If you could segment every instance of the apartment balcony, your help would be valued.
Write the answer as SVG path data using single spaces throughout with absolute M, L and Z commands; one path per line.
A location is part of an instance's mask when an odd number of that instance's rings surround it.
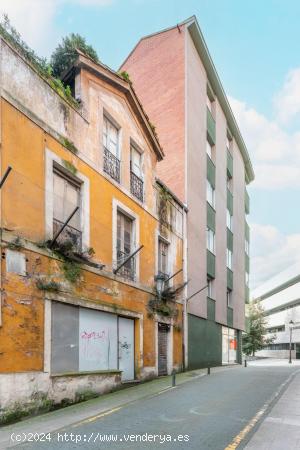
M 134 281 L 136 277 L 136 257 L 134 256 L 126 262 L 121 268 L 118 272 L 118 274 L 129 280 Z M 126 253 L 119 250 L 117 250 L 117 266 L 121 265 L 126 259 L 129 255 L 129 253 Z
M 143 180 L 136 175 L 133 171 L 131 171 L 130 176 L 130 184 L 131 192 L 139 201 L 143 202 L 144 198 L 144 184 Z
M 120 181 L 120 160 L 114 155 L 105 147 L 104 146 L 104 150 L 103 157 L 104 155 L 103 164 L 103 168 L 104 172 L 108 174 L 112 178 L 119 183 Z
M 82 250 L 82 232 L 79 230 L 69 225 L 67 225 L 64 229 L 59 236 L 57 240 L 58 244 L 62 244 L 69 243 L 72 245 L 72 250 L 74 250 L 80 253 Z M 53 219 L 53 236 L 55 236 L 57 232 L 61 229 L 64 223 L 56 219 Z

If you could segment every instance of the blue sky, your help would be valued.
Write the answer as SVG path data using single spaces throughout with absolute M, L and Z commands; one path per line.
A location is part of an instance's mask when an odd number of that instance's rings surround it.
M 142 36 L 173 25 L 195 14 L 197 17 L 216 67 L 229 98 L 252 158 L 257 177 L 249 190 L 251 195 L 252 253 L 252 284 L 259 283 L 271 275 L 300 259 L 300 240 L 298 200 L 300 191 L 300 56 L 299 48 L 300 36 L 299 18 L 300 14 L 300 2 L 291 0 L 241 1 L 237 0 L 44 0 L 1 0 L 0 7 L 7 11 L 12 21 L 28 42 L 39 54 L 49 56 L 63 35 L 76 31 L 84 36 L 94 46 L 103 62 L 116 69 L 136 43 Z

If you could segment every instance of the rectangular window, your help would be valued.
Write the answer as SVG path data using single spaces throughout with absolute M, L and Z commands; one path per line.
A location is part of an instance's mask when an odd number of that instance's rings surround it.
M 209 159 L 213 160 L 213 147 L 209 142 L 207 139 L 206 144 L 206 149 L 207 155 L 211 158 Z
M 213 284 L 213 280 L 209 278 L 207 280 L 207 296 L 212 299 L 214 299 Z
M 143 203 L 144 195 L 144 185 L 143 181 L 142 162 L 142 154 L 133 146 L 131 146 L 131 164 L 130 162 L 131 168 L 130 178 L 131 188 L 131 193 L 138 199 Z
M 230 211 L 227 209 L 226 217 L 227 227 L 231 232 L 233 229 L 233 217 Z
M 227 249 L 227 266 L 231 271 L 232 269 L 232 264 L 233 256 L 233 252 L 231 250 Z
M 230 177 L 227 173 L 227 186 L 228 190 L 232 193 L 232 177 Z
M 208 228 L 207 229 L 207 248 L 210 252 L 214 254 L 215 252 L 215 235 L 214 231 Z
M 207 95 L 206 100 L 207 107 L 212 114 L 212 102 L 208 96 Z
M 169 244 L 167 243 L 161 239 L 159 239 L 158 246 L 158 273 L 168 275 L 168 262 Z
M 249 287 L 249 273 L 247 272 L 245 272 L 245 282 L 247 287 Z
M 214 209 L 215 207 L 215 191 L 213 187 L 209 181 L 207 179 L 207 201 Z
M 134 246 L 133 243 L 133 220 L 126 215 L 119 211 L 117 213 L 117 265 L 119 265 L 126 260 L 133 251 Z M 135 256 L 128 261 L 124 265 L 118 273 L 128 278 L 133 280 L 135 277 Z
M 232 299 L 232 291 L 228 289 L 227 292 L 227 305 L 228 307 L 232 307 L 233 306 Z
M 246 238 L 245 243 L 245 251 L 248 256 L 249 256 L 249 242 Z
M 105 173 L 109 174 L 112 178 L 118 182 L 120 182 L 120 164 L 119 133 L 119 129 L 108 119 L 104 115 L 103 122 L 103 169 Z
M 103 146 L 112 154 L 116 157 L 119 158 L 119 131 L 117 127 L 106 117 L 104 115 L 103 122 Z
M 80 220 L 81 214 L 81 187 L 80 183 L 70 178 L 62 171 L 54 167 L 53 180 L 53 190 L 54 194 L 53 209 L 53 236 L 59 230 L 77 206 L 79 208 L 59 237 L 57 241 L 70 241 L 77 250 L 80 251 L 82 246 L 82 233 Z
M 226 140 L 226 146 L 227 150 L 229 150 L 230 152 L 232 145 L 232 141 L 227 135 Z

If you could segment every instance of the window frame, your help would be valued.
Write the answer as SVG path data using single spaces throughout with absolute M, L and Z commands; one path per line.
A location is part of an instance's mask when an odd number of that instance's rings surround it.
M 233 232 L 233 216 L 227 207 L 226 212 L 226 224 L 228 229 L 232 232 Z
M 121 144 L 120 146 L 121 140 L 121 128 L 118 123 L 114 120 L 110 114 L 105 111 L 103 113 L 102 138 L 102 146 L 104 147 L 114 156 L 120 161 L 121 161 Z M 117 133 L 116 154 L 114 154 L 108 146 L 104 144 L 104 137 L 105 133 L 104 132 L 105 126 L 105 122 L 109 122 L 107 123 L 112 127 L 116 129 Z
M 75 178 L 65 167 L 63 159 L 46 147 L 45 150 L 45 233 L 47 238 L 52 240 L 53 232 L 53 221 L 54 199 L 54 191 L 53 176 L 54 172 L 53 168 L 54 164 L 57 165 L 62 172 L 66 173 L 72 178 L 81 181 L 81 203 L 82 207 L 81 209 L 80 218 L 82 237 L 82 249 L 86 249 L 90 247 L 90 179 L 78 171 Z
M 206 242 L 207 250 L 211 252 L 211 253 L 215 255 L 215 232 L 211 229 L 208 227 L 207 226 L 206 233 Z M 211 245 L 212 243 L 212 247 Z
M 208 179 L 207 178 L 206 195 L 206 199 L 207 201 L 214 210 L 215 208 L 215 190 L 214 188 Z M 210 200 L 210 195 L 208 194 L 211 194 L 211 198 Z
M 233 268 L 233 251 L 227 248 L 226 251 L 226 262 L 227 268 L 231 270 L 232 272 Z

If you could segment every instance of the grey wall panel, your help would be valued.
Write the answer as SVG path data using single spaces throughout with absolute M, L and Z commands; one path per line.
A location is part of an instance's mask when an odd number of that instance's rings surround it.
M 61 373 L 78 371 L 78 340 L 79 318 L 79 307 L 57 302 L 52 302 L 52 329 L 51 336 L 52 334 L 51 347 L 51 373 Z

